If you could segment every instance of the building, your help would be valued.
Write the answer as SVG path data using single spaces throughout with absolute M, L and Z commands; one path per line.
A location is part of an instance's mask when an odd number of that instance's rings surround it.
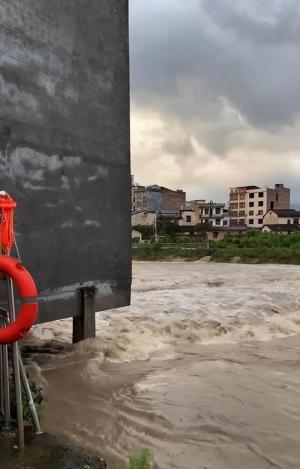
M 132 227 L 140 225 L 149 226 L 155 225 L 157 217 L 157 216 L 156 212 L 139 211 L 139 212 L 132 213 L 131 219 L 132 221 Z
M 247 186 L 231 188 L 229 197 L 230 223 L 231 225 L 244 224 L 252 228 L 262 228 L 264 222 L 263 218 L 268 210 L 279 209 L 290 209 L 290 189 L 283 186 L 283 184 L 276 184 L 274 188 L 261 188 L 257 186 Z
M 199 222 L 199 220 L 196 211 L 192 209 L 186 209 L 188 208 L 181 210 L 181 216 L 178 222 L 179 226 L 192 227 L 198 224 Z
M 185 209 L 186 211 L 190 210 L 194 212 L 194 216 L 193 216 L 195 224 L 195 225 L 199 223 L 203 223 L 202 217 L 205 203 L 206 203 L 206 201 L 202 199 L 197 199 L 199 200 L 195 200 L 187 201 L 186 204 Z
M 229 226 L 229 212 L 226 207 L 225 203 L 216 203 L 212 201 L 208 202 L 202 199 L 198 200 L 194 200 L 186 202 L 186 210 L 191 210 L 195 212 L 192 216 L 195 225 L 199 223 L 206 223 L 212 226 Z
M 246 225 L 237 225 L 233 226 L 213 227 L 207 232 L 207 237 L 208 241 L 219 241 L 223 240 L 226 236 L 236 236 L 243 235 L 247 233 L 247 229 Z
M 180 210 L 184 208 L 186 203 L 186 193 L 182 190 L 178 190 L 174 191 L 165 187 L 156 185 L 148 186 L 132 185 L 132 211 L 135 212 L 143 210 L 146 211 L 153 211 L 157 213 L 170 210 L 180 213 Z
M 146 187 L 138 184 L 133 184 L 131 188 L 131 209 L 132 213 L 144 211 L 147 209 L 147 203 L 146 199 L 145 194 Z
M 142 241 L 142 234 L 138 231 L 136 230 L 132 230 L 131 236 L 133 244 L 134 243 L 141 243 Z
M 211 201 L 202 205 L 202 222 L 210 225 L 214 227 L 221 226 L 229 226 L 229 212 L 224 203 L 215 203 Z
M 264 225 L 262 229 L 262 232 L 266 233 L 270 233 L 289 234 L 295 232 L 300 232 L 300 227 L 299 225 L 291 224 L 272 224 L 268 225 Z
M 266 225 L 299 225 L 300 212 L 297 211 L 293 209 L 276 209 L 272 210 L 269 210 L 265 215 L 263 220 L 263 224 Z

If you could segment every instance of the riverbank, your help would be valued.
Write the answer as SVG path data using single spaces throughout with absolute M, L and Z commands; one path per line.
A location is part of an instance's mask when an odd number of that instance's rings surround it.
M 181 259 L 184 261 L 196 261 L 208 256 L 215 262 L 228 262 L 256 264 L 283 264 L 300 265 L 300 233 L 294 233 L 289 235 L 275 234 L 265 234 L 253 231 L 245 235 L 230 237 L 226 237 L 223 241 L 213 242 L 208 247 L 203 244 L 195 247 L 184 245 L 178 240 L 172 248 L 162 242 L 149 245 L 144 245 L 136 246 L 133 250 L 133 259 L 147 261 L 165 261 L 177 259 Z
M 49 435 L 46 434 L 33 438 L 23 452 L 16 450 L 11 440 L 4 437 L 0 438 L 1 469 L 81 469 L 85 468 L 92 469 L 106 469 L 106 465 L 103 459 L 89 454 L 85 451 L 81 450 L 70 445 L 63 445 Z

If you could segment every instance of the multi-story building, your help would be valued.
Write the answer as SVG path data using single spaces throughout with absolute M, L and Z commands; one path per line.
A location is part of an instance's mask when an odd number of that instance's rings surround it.
M 229 203 L 230 217 L 230 225 L 245 224 L 249 227 L 256 228 L 262 228 L 264 222 L 263 220 L 264 216 L 268 210 L 279 209 L 290 209 L 290 189 L 283 186 L 283 184 L 276 184 L 274 188 L 261 188 L 257 186 L 249 186 L 237 187 L 230 189 L 230 199 Z
M 204 204 L 203 207 L 202 222 L 207 223 L 213 227 L 218 226 L 229 226 L 229 213 L 226 207 L 225 203 L 216 203 L 212 201 Z
M 145 211 L 150 211 L 158 213 L 171 210 L 179 214 L 181 209 L 185 208 L 186 200 L 186 193 L 181 190 L 174 191 L 164 187 L 156 185 L 148 186 L 132 185 L 132 211 L 134 212 L 142 210 Z
M 206 223 L 212 226 L 229 226 L 229 212 L 226 207 L 225 203 L 216 203 L 212 201 L 208 202 L 202 199 L 200 200 L 194 200 L 186 202 L 186 211 L 190 210 L 194 213 L 191 215 L 194 225 L 200 223 Z M 186 217 L 189 217 L 188 213 Z

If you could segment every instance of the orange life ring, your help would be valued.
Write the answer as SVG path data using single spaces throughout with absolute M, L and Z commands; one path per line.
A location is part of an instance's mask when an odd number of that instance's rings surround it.
M 38 310 L 37 291 L 35 284 L 30 274 L 21 263 L 21 262 L 14 258 L 8 256 L 0 255 L 0 271 L 12 278 L 18 289 L 20 297 L 21 303 L 20 309 L 16 319 L 13 323 L 4 328 L 0 328 L 0 344 L 10 344 L 19 340 L 25 336 L 35 322 Z

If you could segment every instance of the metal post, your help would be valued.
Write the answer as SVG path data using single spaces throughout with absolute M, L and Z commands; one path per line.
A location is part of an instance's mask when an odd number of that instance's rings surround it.
M 17 343 L 12 344 L 13 363 L 14 381 L 15 385 L 16 403 L 17 417 L 18 439 L 18 446 L 21 451 L 24 447 L 24 434 L 23 411 L 22 396 L 20 375 L 19 358 L 19 348 Z M 15 320 L 15 307 L 14 296 L 13 283 L 11 278 L 7 276 L 8 293 L 9 315 L 10 322 L 13 323 Z
M 95 307 L 94 304 L 95 292 L 96 290 L 94 286 L 84 287 L 79 290 L 79 302 L 80 308 L 79 315 L 73 318 L 73 343 L 76 343 L 85 339 L 90 338 L 94 338 L 96 335 Z

